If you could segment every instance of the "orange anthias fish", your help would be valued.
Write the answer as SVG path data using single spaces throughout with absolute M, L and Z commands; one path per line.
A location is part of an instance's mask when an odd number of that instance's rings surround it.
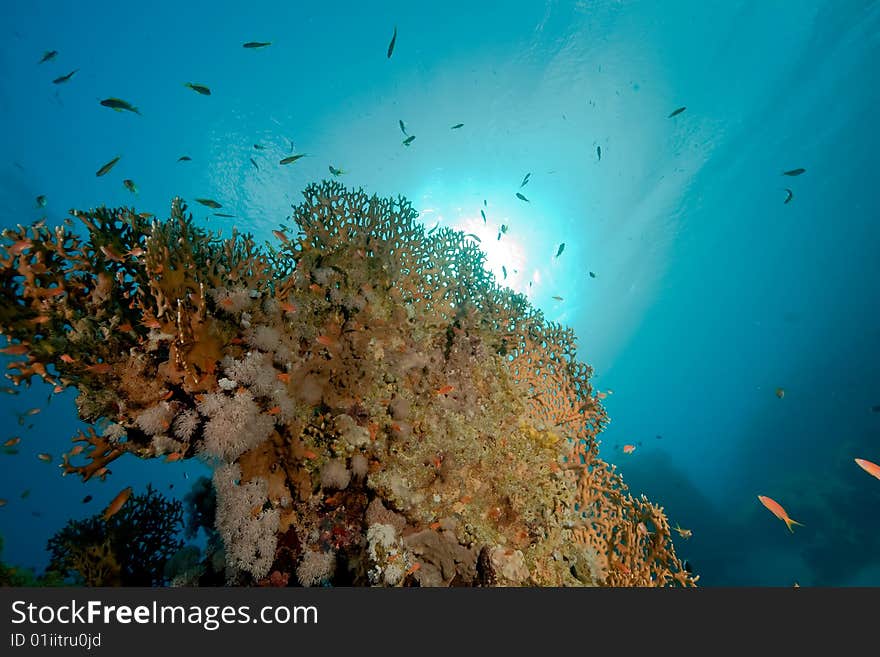
M 787 513 L 781 505 L 771 498 L 762 495 L 758 495 L 759 501 L 778 518 L 784 522 L 788 528 L 790 532 L 794 532 L 792 525 L 804 526 L 804 525 L 790 518 Z
M 436 391 L 438 395 L 445 395 L 450 393 L 455 390 L 454 386 L 450 385 L 445 385 L 441 387 Z
M 0 348 L 0 352 L 9 355 L 22 355 L 28 352 L 29 349 L 27 345 L 19 343 L 20 344 L 14 344 L 1 349 Z
M 683 528 L 676 524 L 676 526 L 671 528 L 676 531 L 682 538 L 689 539 L 693 534 L 692 530 Z
M 13 447 L 21 442 L 21 438 L 17 436 L 10 438 L 1 445 L 6 448 Z
M 623 453 L 626 454 L 630 454 L 634 452 L 636 448 L 636 446 L 631 444 L 628 444 L 623 446 Z
M 52 457 L 50 454 L 46 453 L 39 453 L 38 455 L 37 453 L 37 458 L 42 461 L 47 463 L 52 461 Z
M 326 347 L 330 347 L 335 344 L 335 340 L 327 335 L 320 335 L 316 337 L 316 342 Z
M 116 495 L 104 512 L 103 517 L 105 521 L 107 520 L 118 512 L 130 497 L 133 491 L 132 487 L 129 486 Z
M 855 459 L 856 464 L 868 473 L 878 479 L 880 479 L 880 466 L 874 463 L 860 458 Z

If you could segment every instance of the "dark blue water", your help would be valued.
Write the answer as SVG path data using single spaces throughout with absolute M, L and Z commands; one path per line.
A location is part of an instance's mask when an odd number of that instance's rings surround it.
M 172 196 L 217 198 L 231 219 L 196 210 L 209 227 L 247 230 L 266 240 L 309 182 L 329 176 L 328 166 L 344 169 L 342 181 L 378 194 L 409 196 L 429 227 L 438 222 L 479 235 L 494 272 L 557 320 L 577 329 L 581 358 L 594 366 L 612 421 L 603 438 L 602 456 L 617 464 L 634 492 L 647 494 L 694 536 L 676 544 L 708 585 L 880 585 L 880 483 L 855 466 L 853 457 L 880 460 L 880 341 L 880 202 L 875 192 L 879 89 L 873 82 L 880 57 L 880 4 L 866 1 L 730 2 L 581 2 L 390 3 L 182 2 L 130 3 L 4 2 L 0 32 L 0 219 L 3 225 L 61 219 L 69 209 L 124 204 L 165 216 Z M 182 494 L 204 466 L 119 459 L 107 484 L 59 477 L 56 460 L 77 428 L 71 392 L 45 402 L 51 390 L 36 384 L 30 391 L 0 399 L 3 437 L 22 436 L 19 455 L 0 455 L 0 526 L 7 562 L 43 568 L 46 539 L 70 518 L 95 514 L 123 485 L 152 483 L 167 494 Z M 757 495 L 773 496 L 802 526 L 792 534 L 757 501 Z M 110 111 L 97 101 L 110 96 L 127 99 L 143 114 Z M 123 157 L 108 175 L 98 178 L 94 171 L 117 154 Z M 44 409 L 19 426 L 14 412 L 33 407 Z M 294 151 L 310 156 L 283 168 L 277 161 Z M 192 92 L 186 81 L 210 86 L 211 97 Z M 391 60 L 385 54 L 394 25 L 399 33 Z M 417 139 L 403 147 L 399 119 Z M 272 41 L 266 49 L 245 50 L 243 41 Z M 37 460 L 39 451 L 53 454 L 53 465 Z M 46 50 L 59 51 L 53 60 L 38 64 Z M 135 181 L 137 196 L 122 186 L 125 178 Z M 78 68 L 65 84 L 51 81 Z M 781 175 L 802 166 L 802 176 Z M 485 198 L 487 223 L 478 214 Z

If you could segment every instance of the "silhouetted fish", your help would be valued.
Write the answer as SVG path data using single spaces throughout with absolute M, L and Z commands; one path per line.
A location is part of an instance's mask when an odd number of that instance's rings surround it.
M 804 173 L 805 173 L 806 169 L 804 168 L 798 168 L 794 169 L 783 172 L 783 175 L 790 176 L 798 176 Z
M 121 99 L 111 97 L 100 101 L 100 105 L 119 111 L 126 110 L 140 115 L 139 109 L 126 101 Z
M 792 199 L 793 197 L 793 193 L 791 189 L 786 188 L 785 191 L 787 192 L 787 196 L 785 200 L 784 199 L 784 204 L 788 204 Z
M 82 503 L 84 503 L 84 504 L 89 502 L 93 499 L 92 495 L 87 495 L 83 498 Z
M 117 156 L 105 164 L 96 172 L 96 176 L 99 177 L 104 175 L 110 171 L 116 163 L 120 160 L 121 156 Z
M 243 47 L 249 49 L 253 49 L 267 47 L 271 45 L 271 42 L 248 42 L 243 44 Z
M 686 110 L 686 107 L 683 106 L 674 110 L 673 112 L 669 114 L 668 118 L 671 118 L 676 116 L 680 114 Z
M 222 208 L 222 205 L 212 199 L 208 199 L 196 198 L 195 201 L 203 205 L 211 208 L 216 209 Z
M 387 58 L 391 58 L 395 46 L 397 34 L 397 29 L 395 25 L 393 32 L 393 35 L 389 44 L 387 51 Z
M 65 75 L 59 77 L 53 80 L 53 84 L 61 84 L 68 81 L 79 69 L 76 69 Z
M 211 95 L 211 90 L 206 86 L 189 82 L 188 82 L 183 85 L 202 95 Z

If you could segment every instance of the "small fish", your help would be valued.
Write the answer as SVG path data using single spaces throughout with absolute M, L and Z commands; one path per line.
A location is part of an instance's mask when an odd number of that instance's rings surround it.
M 84 504 L 89 503 L 91 500 L 92 502 L 93 497 L 92 495 L 87 495 L 83 498 L 82 503 Z
M 8 503 L 9 502 L 5 499 L 0 498 L 0 507 L 6 506 Z
M 781 175 L 790 176 L 798 176 L 804 173 L 805 173 L 806 169 L 802 168 L 797 168 L 795 169 L 786 171 Z
M 875 413 L 880 413 L 880 405 L 874 405 L 876 406 L 872 406 L 871 411 Z
M 255 144 L 257 143 L 253 144 L 253 148 L 257 150 L 265 150 L 265 147 L 259 144 Z
M 784 204 L 788 204 L 792 199 L 793 197 L 793 193 L 791 189 L 785 188 L 785 190 L 784 190 L 787 194 L 785 201 L 784 199 Z
M 130 497 L 133 491 L 132 487 L 129 486 L 118 493 L 110 503 L 104 512 L 103 517 L 105 521 L 107 520 L 118 512 Z
M 627 444 L 623 446 L 622 450 L 624 454 L 629 454 L 633 453 L 636 449 L 636 446 L 631 444 Z
M 137 194 L 138 190 L 134 182 L 130 179 L 123 180 L 123 186 L 131 192 Z
M 601 146 L 597 145 L 597 151 L 596 149 L 598 161 L 601 161 Z
M 472 233 L 468 233 L 470 234 L 465 234 L 464 237 L 468 238 L 468 237 L 473 239 L 479 243 L 481 243 L 481 239 L 476 235 Z
M 211 95 L 211 90 L 206 86 L 189 82 L 183 84 L 183 85 L 202 95 Z
M 118 111 L 126 110 L 140 115 L 139 109 L 126 101 L 118 98 L 111 97 L 100 101 L 101 105 L 112 109 Z
M 223 208 L 221 204 L 211 199 L 197 198 L 194 200 L 202 205 L 215 209 Z
M 29 409 L 22 415 L 27 416 L 34 416 L 40 413 L 42 409 L 38 407 L 34 407 Z
M 791 525 L 805 526 L 790 518 L 785 510 L 781 505 L 771 498 L 762 495 L 758 495 L 759 501 L 778 518 L 784 522 L 792 534 L 794 531 Z
M 12 387 L 8 386 L 3 386 L 5 387 L 0 388 L 0 392 L 11 395 L 18 395 L 19 391 Z
M 37 458 L 41 461 L 48 463 L 52 461 L 52 456 L 48 453 L 37 453 Z
M 481 209 L 480 212 L 481 215 L 485 224 L 487 223 L 487 219 L 484 210 Z
M 392 37 L 387 50 L 387 58 L 390 59 L 392 55 L 395 46 L 397 35 L 397 29 L 395 25 Z
M 411 135 L 404 140 L 402 141 L 403 145 L 408 146 L 414 141 L 415 137 L 414 135 Z
M 676 116 L 680 114 L 686 110 L 686 107 L 683 106 L 674 110 L 673 112 L 669 114 L 668 118 L 671 118 Z
M 502 266 L 503 280 L 506 280 L 507 276 L 507 271 L 505 266 L 503 264 Z
M 407 133 L 404 122 L 401 120 L 399 120 L 399 125 L 402 132 L 406 137 Z
M 21 442 L 21 438 L 17 436 L 10 438 L 4 442 L 2 446 L 5 448 L 9 448 L 13 447 L 17 445 Z
M 20 495 L 21 500 L 22 499 L 26 499 L 30 496 L 31 492 L 31 490 L 29 489 L 25 489 Z
M 100 177 L 108 173 L 116 164 L 121 158 L 121 156 L 117 156 L 102 166 L 100 168 L 96 173 L 96 177 Z
M 184 155 L 180 157 L 177 159 L 178 162 L 191 161 L 192 158 L 190 156 Z
M 323 346 L 328 347 L 334 346 L 336 342 L 332 337 L 325 335 L 320 335 L 316 337 L 316 341 Z
M 21 343 L 17 343 L 4 348 L 0 349 L 0 353 L 11 355 L 22 355 L 28 352 L 30 348 L 25 344 Z
M 530 202 L 530 200 L 522 194 L 518 192 L 517 191 L 516 196 L 517 198 L 525 202 Z
M 454 391 L 455 387 L 451 385 L 444 385 L 436 390 L 437 395 L 445 395 L 450 393 Z
M 337 176 L 344 174 L 345 172 L 344 170 L 339 168 L 335 168 L 334 166 L 330 165 L 329 170 L 332 175 Z
M 778 387 L 775 391 L 776 396 L 780 399 L 784 398 L 785 392 L 784 388 Z
M 597 274 L 595 272 L 591 271 L 590 270 L 589 275 L 592 278 L 596 278 L 597 276 Z
M 253 158 L 249 158 L 251 163 L 255 169 L 259 171 L 259 167 L 257 163 Z
M 558 248 L 557 252 L 555 256 L 557 259 L 563 252 L 565 247 L 565 243 L 561 243 Z
M 453 130 L 462 128 L 464 124 L 462 123 L 458 123 L 454 125 L 449 129 L 453 129 Z
M 282 159 L 279 163 L 282 165 L 286 165 L 292 163 L 305 156 L 307 154 L 297 154 L 295 155 L 289 156 Z
M 61 84 L 71 79 L 74 74 L 78 72 L 79 69 L 76 69 L 67 74 L 54 79 L 52 84 Z
M 213 216 L 224 218 L 237 218 L 236 215 L 223 213 L 213 213 Z
M 526 174 L 521 183 L 520 188 L 524 187 L 529 181 L 531 173 L 530 172 Z
M 53 59 L 57 56 L 58 52 L 57 50 L 52 50 L 50 51 L 45 51 L 41 59 L 38 63 L 41 64 L 45 62 L 49 61 Z
M 855 458 L 855 463 L 861 467 L 864 471 L 878 479 L 880 479 L 880 468 L 877 464 L 860 458 Z
M 38 207 L 43 208 L 41 207 L 46 207 L 47 203 L 47 197 L 44 195 L 40 195 L 36 197 L 36 202 Z
M 556 295 L 555 295 L 551 297 L 553 298 L 551 299 L 562 302 L 564 300 L 563 297 Z
M 289 243 L 289 239 L 287 235 L 282 231 L 278 230 L 273 230 L 272 233 L 281 241 L 286 244 Z
M 658 435 L 655 436 L 655 439 L 660 440 L 664 437 L 663 436 L 658 434 Z
M 243 48 L 250 49 L 254 49 L 266 47 L 270 46 L 273 42 L 247 42 L 243 44 Z
M 687 529 L 681 528 L 677 523 L 675 527 L 672 528 L 683 538 L 688 539 L 692 537 L 694 531 Z
M 165 462 L 175 462 L 181 460 L 185 455 L 181 452 L 172 452 L 166 457 Z
M 97 363 L 87 367 L 86 370 L 94 374 L 99 375 L 103 375 L 107 374 L 112 370 L 112 366 L 108 363 Z

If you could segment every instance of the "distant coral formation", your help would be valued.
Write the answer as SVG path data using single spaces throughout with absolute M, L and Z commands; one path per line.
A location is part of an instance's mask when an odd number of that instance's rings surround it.
M 499 286 L 484 266 L 484 254 L 460 233 L 443 228 L 428 237 L 406 199 L 383 199 L 328 182 L 307 187 L 304 202 L 294 209 L 291 233 L 276 231 L 277 243 L 258 248 L 251 236 L 236 233 L 224 239 L 197 226 L 181 200 L 175 199 L 166 222 L 126 209 L 73 212 L 87 230 L 79 235 L 71 218 L 55 228 L 40 224 L 6 230 L 0 265 L 0 330 L 23 353 L 9 369 L 16 385 L 37 376 L 58 389 L 76 387 L 79 416 L 97 427 L 78 434 L 64 460 L 65 473 L 106 478 L 113 460 L 128 452 L 143 458 L 202 458 L 214 467 L 215 527 L 224 544 L 226 576 L 229 583 L 276 585 L 656 585 L 696 583 L 675 555 L 663 509 L 630 494 L 613 468 L 598 458 L 597 436 L 606 422 L 605 412 L 589 384 L 591 369 L 576 359 L 573 331 L 548 322 L 524 297 Z
M 106 520 L 100 514 L 81 520 L 72 520 L 50 538 L 47 547 L 50 553 L 50 562 L 46 572 L 54 573 L 63 579 L 90 586 L 158 586 L 166 583 L 165 568 L 167 563 L 184 544 L 176 537 L 183 524 L 183 504 L 178 500 L 169 500 L 148 485 L 145 493 L 132 496 L 118 513 Z

